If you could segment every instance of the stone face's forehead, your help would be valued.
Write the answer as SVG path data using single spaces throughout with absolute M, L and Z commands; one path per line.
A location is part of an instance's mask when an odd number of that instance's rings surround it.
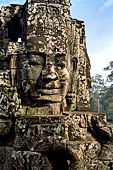
M 50 1 L 28 1 L 28 5 L 27 22 L 27 37 L 28 43 L 27 45 L 29 50 L 31 51 L 44 52 L 49 54 L 54 53 L 67 53 L 67 47 L 69 31 L 71 27 L 70 11 L 69 6 L 65 6 L 61 4 L 60 6 L 54 5 L 48 5 Z M 55 2 L 60 4 L 60 1 L 56 1 L 51 1 L 51 3 Z M 41 4 L 39 4 L 39 2 L 44 2 Z M 65 2 L 63 1 L 61 1 L 61 2 Z

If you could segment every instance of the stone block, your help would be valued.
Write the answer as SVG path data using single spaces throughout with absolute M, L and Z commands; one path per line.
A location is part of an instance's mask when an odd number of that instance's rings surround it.
M 9 135 L 11 129 L 12 123 L 11 119 L 0 119 L 0 136 L 5 136 Z

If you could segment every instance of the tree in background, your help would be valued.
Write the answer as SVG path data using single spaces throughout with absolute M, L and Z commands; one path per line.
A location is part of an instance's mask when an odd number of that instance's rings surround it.
M 110 82 L 110 85 L 109 86 L 105 84 L 104 80 L 101 75 L 97 74 L 97 75 L 92 77 L 92 82 L 91 97 L 90 96 L 91 103 L 90 101 L 91 105 L 91 111 L 94 112 L 102 113 L 103 112 L 107 114 L 108 118 L 109 118 L 113 119 L 113 61 L 111 61 L 108 67 L 104 68 L 105 71 L 110 71 L 110 72 L 107 77 L 107 82 Z
M 104 112 L 104 109 L 102 104 L 100 103 L 102 103 L 102 99 L 103 95 L 104 94 L 107 87 L 105 85 L 104 80 L 101 75 L 97 74 L 97 75 L 92 77 L 92 85 L 90 99 L 91 106 L 91 110 L 92 112 L 96 112 L 100 113 Z
M 113 117 L 113 87 L 111 86 L 109 87 L 108 87 L 106 92 L 105 93 L 102 99 L 103 103 L 104 110 L 105 112 L 108 116 L 109 117 Z
M 109 65 L 110 66 L 108 66 L 105 68 L 103 69 L 106 71 L 110 71 L 110 73 L 107 77 L 107 82 L 111 82 L 113 86 L 113 61 L 111 61 Z
M 113 61 L 111 61 L 108 67 L 104 68 L 105 71 L 110 71 L 110 72 L 107 77 L 107 82 L 110 82 L 110 86 L 107 88 L 107 92 L 105 93 L 104 100 L 105 100 L 104 103 L 105 110 L 108 116 L 108 117 L 113 118 Z

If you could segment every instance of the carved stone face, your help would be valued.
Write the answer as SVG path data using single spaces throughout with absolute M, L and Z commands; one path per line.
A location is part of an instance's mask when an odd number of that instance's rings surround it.
M 33 106 L 38 107 L 42 107 L 45 105 L 51 105 L 56 104 L 57 106 L 57 110 L 61 111 L 60 110 L 66 97 L 69 86 L 69 81 L 70 77 L 69 74 L 69 69 L 67 69 L 66 55 L 64 54 L 52 54 L 48 55 L 43 53 L 30 53 L 29 56 L 29 61 L 23 62 L 23 68 L 21 74 L 26 75 L 20 77 L 24 77 L 22 81 L 22 87 L 24 92 L 30 101 L 30 105 Z
M 27 15 L 27 20 L 26 45 L 28 53 L 26 57 L 28 57 L 22 62 L 21 79 L 22 83 L 22 87 L 24 94 L 22 102 L 25 103 L 24 98 L 26 98 L 26 102 L 25 106 L 29 104 L 32 108 L 36 107 L 39 111 L 43 113 L 47 111 L 47 112 L 55 114 L 60 113 L 62 109 L 66 108 L 66 96 L 69 89 L 70 75 L 70 67 L 71 55 L 69 43 L 69 39 L 71 30 L 71 21 L 69 13 L 69 4 L 64 8 L 61 2 L 56 2 L 61 5 L 55 7 L 47 2 L 47 8 L 44 4 L 40 5 L 38 1 L 35 3 L 28 2 Z M 38 12 L 31 11 L 31 6 Z M 68 13 L 68 16 L 63 13 Z M 69 22 L 67 24 L 67 17 Z

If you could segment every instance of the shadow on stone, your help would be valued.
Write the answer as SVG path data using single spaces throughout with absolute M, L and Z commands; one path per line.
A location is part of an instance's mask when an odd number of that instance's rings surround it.
M 68 155 L 67 151 L 62 149 L 57 149 L 59 150 L 50 150 L 44 153 L 50 162 L 52 166 L 52 170 L 69 170 L 70 165 L 72 161 L 72 159 L 70 155 Z

